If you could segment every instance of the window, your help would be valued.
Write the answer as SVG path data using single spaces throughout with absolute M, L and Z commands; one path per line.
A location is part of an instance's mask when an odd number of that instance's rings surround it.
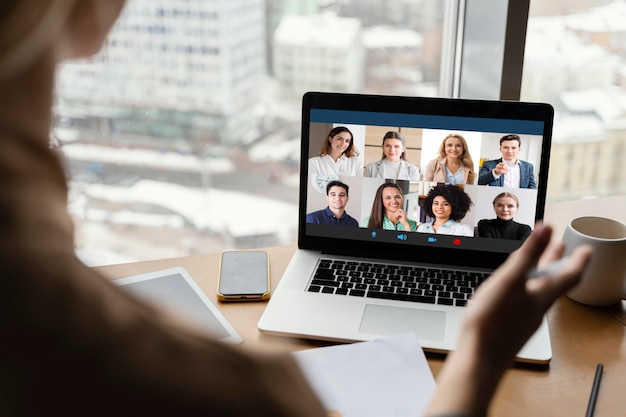
M 626 157 L 626 94 L 624 72 L 626 53 L 623 41 L 626 30 L 626 2 L 613 0 L 577 1 L 531 0 L 521 96 L 522 100 L 550 102 L 555 108 L 554 135 L 551 160 L 551 176 L 549 180 L 548 197 L 552 201 L 622 194 L 626 193 L 626 173 L 622 167 Z
M 130 0 L 100 55 L 86 61 L 65 64 L 58 71 L 54 136 L 65 156 L 71 181 L 70 208 L 76 221 L 79 252 L 86 263 L 97 264 L 186 255 L 235 248 L 288 244 L 295 241 L 296 227 L 300 96 L 307 88 L 347 91 L 392 92 L 436 95 L 440 62 L 431 53 L 440 49 L 445 4 L 439 0 L 372 2 L 343 2 L 236 0 L 225 2 L 187 2 L 180 0 Z M 370 49 L 376 51 L 378 64 L 367 72 L 366 60 Z
M 529 1 L 451 0 L 324 1 L 234 0 L 228 2 L 168 0 L 130 0 L 102 52 L 90 60 L 65 64 L 58 70 L 53 137 L 63 152 L 71 181 L 70 210 L 76 220 L 78 251 L 87 264 L 100 264 L 189 255 L 232 249 L 295 243 L 301 93 L 309 89 L 354 92 L 478 98 L 518 98 Z M 533 51 L 536 33 L 528 33 L 522 99 L 536 99 L 551 88 L 563 87 L 563 93 L 540 98 L 567 107 L 576 118 L 598 113 L 583 135 L 598 144 L 604 136 L 620 142 L 618 124 L 606 124 L 607 109 L 577 107 L 572 84 L 590 88 L 610 78 L 619 90 L 619 64 L 623 59 L 623 29 L 607 42 L 609 52 L 595 66 L 590 59 L 583 71 L 557 71 L 558 65 L 543 65 Z M 573 194 L 577 161 L 564 162 L 562 170 L 570 186 L 562 196 L 550 190 L 549 197 L 562 198 L 585 196 L 583 191 Z M 530 26 L 537 15 L 556 14 L 556 7 L 545 12 L 534 4 L 575 4 L 591 2 L 533 0 Z M 570 32 L 589 42 L 594 36 L 571 24 Z M 615 171 L 598 170 L 596 183 L 601 184 L 603 174 L 614 184 Z M 568 152 L 570 140 L 556 143 L 553 159 L 562 159 L 558 146 Z M 616 148 L 609 147 L 597 152 L 607 156 Z M 576 131 L 575 126 L 562 119 L 569 130 Z

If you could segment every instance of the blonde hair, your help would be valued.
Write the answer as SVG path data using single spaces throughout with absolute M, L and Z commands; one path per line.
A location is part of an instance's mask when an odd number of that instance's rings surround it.
M 461 143 L 463 148 L 463 152 L 459 158 L 461 164 L 469 169 L 467 184 L 472 184 L 476 176 L 476 175 L 473 169 L 474 163 L 472 158 L 469 152 L 469 148 L 467 142 L 463 136 L 457 133 L 451 133 L 446 136 L 442 142 L 440 146 L 438 151 L 440 159 L 444 160 L 446 159 L 445 146 L 446 140 L 450 138 L 454 138 L 458 139 Z
M 516 203 L 516 205 L 519 209 L 519 200 L 517 196 L 509 192 L 502 192 L 495 197 L 492 203 L 495 209 L 495 206 L 498 200 L 502 198 L 507 197 L 512 198 Z
M 0 0 L 0 81 L 14 74 L 34 60 L 49 43 L 55 40 L 66 22 L 76 0 L 39 0 L 35 1 L 13 0 Z

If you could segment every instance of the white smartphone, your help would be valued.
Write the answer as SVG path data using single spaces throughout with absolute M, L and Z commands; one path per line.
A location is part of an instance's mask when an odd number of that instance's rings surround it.
M 221 254 L 217 292 L 217 298 L 221 301 L 246 301 L 265 300 L 269 298 L 270 294 L 270 279 L 269 254 L 265 251 L 226 251 Z

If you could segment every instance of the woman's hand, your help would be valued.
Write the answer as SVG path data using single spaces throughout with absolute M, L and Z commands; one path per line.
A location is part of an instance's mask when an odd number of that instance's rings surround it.
M 390 220 L 392 220 L 395 224 L 399 223 L 403 225 L 405 229 L 405 230 L 410 231 L 410 225 L 407 218 L 406 212 L 402 209 L 398 209 L 398 210 L 392 213 L 391 214 Z
M 539 263 L 540 257 L 545 263 L 555 260 L 563 256 L 564 246 L 560 243 L 548 248 L 552 232 L 551 227 L 538 225 L 525 244 L 508 259 L 478 290 L 471 300 L 466 314 L 463 334 L 476 334 L 483 350 L 488 354 L 491 362 L 496 358 L 504 365 L 508 364 L 538 327 L 545 313 L 557 298 L 576 285 L 591 255 L 591 247 L 578 248 L 573 254 L 562 270 L 550 275 L 546 275 L 531 279 L 527 278 L 529 270 Z
M 485 415 L 492 396 L 502 376 L 518 352 L 540 324 L 543 316 L 556 299 L 576 285 L 591 256 L 591 250 L 588 246 L 575 249 L 563 269 L 552 274 L 530 279 L 527 278 L 529 270 L 535 266 L 543 255 L 543 260 L 550 261 L 561 258 L 564 248 L 561 243 L 548 248 L 552 232 L 549 226 L 538 225 L 521 248 L 512 254 L 508 259 L 476 292 L 467 307 L 457 349 L 450 354 L 438 378 L 438 388 L 429 407 L 427 416 L 449 412 L 463 412 Z

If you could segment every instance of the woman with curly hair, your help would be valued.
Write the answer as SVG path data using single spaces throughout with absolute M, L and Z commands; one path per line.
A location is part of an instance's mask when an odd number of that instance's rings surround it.
M 457 133 L 450 133 L 442 142 L 438 151 L 439 156 L 429 162 L 425 169 L 424 177 L 424 181 L 436 182 L 450 184 L 473 184 L 476 178 L 476 174 L 474 170 L 474 163 L 469 151 L 467 143 L 464 137 Z
M 468 225 L 458 222 L 464 218 L 473 203 L 467 193 L 458 186 L 446 184 L 439 184 L 432 189 L 424 201 L 423 206 L 428 216 L 435 219 L 431 222 L 421 224 L 417 229 L 418 232 L 452 235 L 473 236 L 473 229 Z
M 361 227 L 376 229 L 416 231 L 417 224 L 414 220 L 408 219 L 406 213 L 403 209 L 403 193 L 400 187 L 395 183 L 383 183 L 377 190 L 375 196 L 370 216 L 366 217 L 361 223 Z

